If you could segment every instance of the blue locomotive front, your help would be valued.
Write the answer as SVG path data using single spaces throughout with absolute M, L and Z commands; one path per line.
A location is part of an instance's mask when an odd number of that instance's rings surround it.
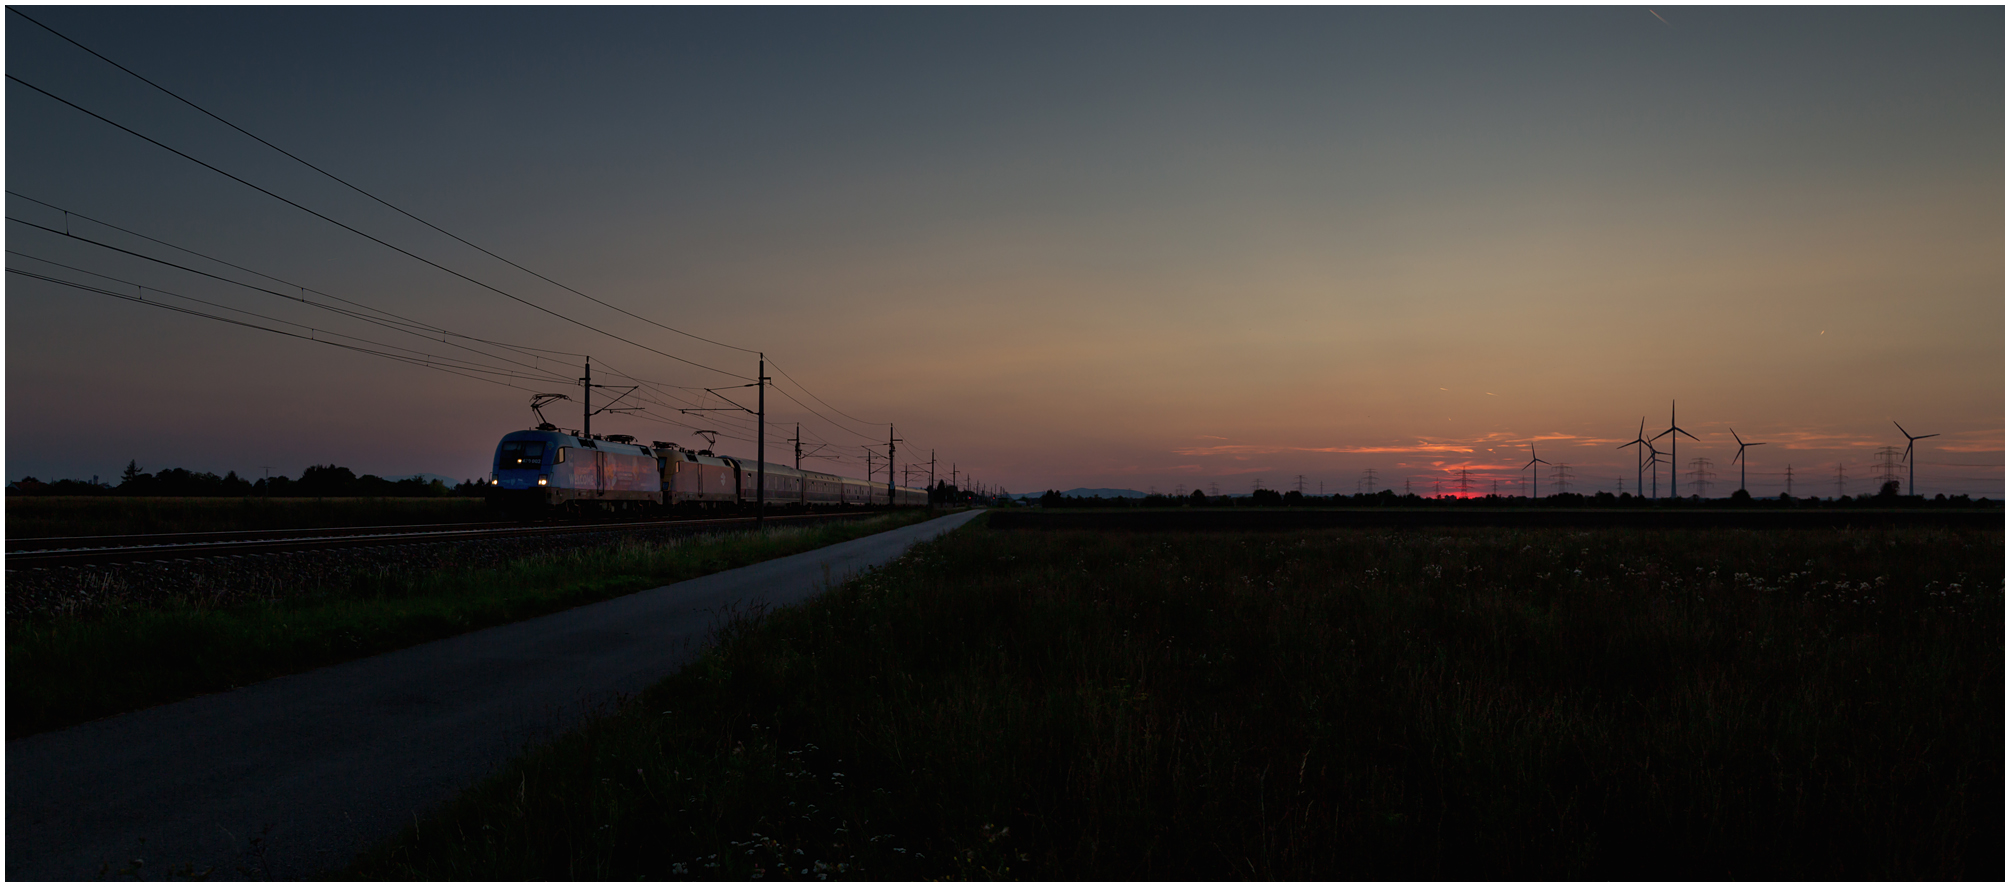
M 662 482 L 657 455 L 649 449 L 629 443 L 542 430 L 528 430 L 505 434 L 496 452 L 489 497 L 492 504 L 510 509 L 595 504 L 609 509 L 662 504 Z

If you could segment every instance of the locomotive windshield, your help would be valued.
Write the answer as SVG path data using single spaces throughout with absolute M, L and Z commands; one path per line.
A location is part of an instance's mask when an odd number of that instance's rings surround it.
M 541 441 L 506 441 L 501 445 L 498 456 L 498 469 L 534 469 L 542 466 L 545 443 Z

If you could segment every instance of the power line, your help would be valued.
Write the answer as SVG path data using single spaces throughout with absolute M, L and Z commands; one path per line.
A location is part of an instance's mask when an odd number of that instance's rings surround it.
M 531 369 L 542 369 L 538 366 L 447 341 L 445 337 L 461 338 L 493 345 L 514 350 L 523 350 L 503 343 L 498 343 L 459 334 L 434 326 L 392 315 L 388 312 L 382 312 L 359 303 L 350 302 L 371 311 L 389 316 L 396 317 L 406 325 L 394 324 L 353 311 L 320 303 L 304 297 L 279 292 L 206 272 L 177 263 L 135 252 L 76 235 L 60 231 L 13 217 L 7 217 L 7 220 L 105 249 L 191 273 L 313 307 L 395 331 L 434 341 L 431 335 L 425 335 L 407 326 L 414 326 L 443 336 L 438 341 L 444 344 Z M 23 253 L 16 253 L 22 256 L 95 276 L 102 276 L 88 270 L 65 265 Z M 305 293 L 307 288 L 288 283 Z M 527 355 L 535 359 L 536 355 Z
M 157 238 L 60 206 L 9 189 L 6 194 L 63 213 L 66 218 L 75 217 L 159 245 L 281 284 L 357 307 L 426 330 L 525 353 L 534 352 L 584 358 L 585 354 L 513 344 L 456 333 L 439 326 L 410 318 L 366 304 L 314 289 L 192 249 Z M 11 217 L 12 220 L 71 238 L 159 262 L 156 258 L 126 251 L 67 231 L 56 232 L 51 228 Z
M 282 155 L 406 217 L 509 266 L 602 306 L 665 330 L 700 341 L 745 353 L 759 353 L 755 350 L 730 344 L 673 327 L 592 296 L 526 267 L 447 230 L 281 147 L 162 85 L 13 7 L 9 7 L 10 11 L 49 33 L 212 119 Z M 827 408 L 856 422 L 867 425 L 881 424 L 860 419 L 837 408 L 777 366 L 777 371 L 807 394 Z M 805 409 L 834 425 L 844 426 L 797 401 Z M 871 437 L 848 427 L 847 430 L 864 437 Z
M 391 202 L 284 149 L 49 26 L 13 8 L 17 15 L 44 30 L 210 118 L 316 172 L 424 226 L 511 267 L 607 308 L 664 330 L 714 345 L 747 353 L 758 353 L 754 350 L 733 345 L 670 326 L 585 293 L 526 267 L 447 230 Z M 286 198 L 130 128 L 13 75 L 8 75 L 10 79 L 65 105 L 223 176 L 359 236 L 457 277 L 554 317 L 652 353 L 729 377 L 745 379 L 742 375 L 710 366 L 654 348 L 583 322 L 425 258 Z M 840 410 L 802 383 L 777 367 L 790 382 L 831 411 L 862 424 L 873 424 Z M 866 439 L 874 438 L 818 412 L 778 387 L 782 393 L 807 411 L 828 423 Z M 503 347 L 512 347 L 499 343 L 488 343 Z M 497 356 L 476 351 L 492 358 Z M 463 336 L 473 341 L 486 341 Z
M 469 374 L 480 373 L 551 384 L 569 384 L 572 379 L 553 376 L 537 377 L 457 359 L 442 357 L 342 333 L 317 328 L 197 298 L 52 261 L 10 249 L 11 254 L 133 287 L 140 293 L 150 290 L 159 294 L 306 330 L 310 334 L 304 335 L 148 300 L 142 296 L 130 296 L 113 291 L 13 268 L 7 270 L 23 276 L 240 326 L 318 342 L 350 350 L 528 391 L 534 390 Z M 659 423 L 689 429 L 696 428 L 674 418 L 660 415 L 645 409 L 637 411 L 640 415 Z M 322 335 L 352 340 L 417 356 L 413 357 L 328 341 Z M 725 435 L 741 442 L 753 442 L 748 438 Z
M 715 345 L 747 353 L 759 353 L 754 350 L 728 344 L 666 325 L 591 296 L 525 267 L 446 230 L 278 146 L 107 57 L 16 9 L 9 7 L 14 13 L 63 40 L 232 129 L 344 186 L 437 232 L 521 271 L 595 303 L 665 330 Z
M 94 118 L 223 176 L 359 236 L 476 285 L 567 322 L 652 353 L 729 377 L 743 379 L 751 378 L 703 364 L 650 347 L 575 319 L 439 264 L 302 205 L 134 130 L 30 83 L 13 74 L 7 74 L 8 79 Z
M 237 326 L 269 332 L 293 338 L 316 342 L 342 349 L 375 356 L 449 373 L 455 375 L 527 391 L 534 390 L 505 382 L 473 375 L 421 360 L 285 331 L 164 303 L 151 301 L 135 296 L 9 267 L 7 272 L 64 286 L 101 294 L 128 301 Z M 167 295 L 176 295 L 160 290 L 154 290 Z

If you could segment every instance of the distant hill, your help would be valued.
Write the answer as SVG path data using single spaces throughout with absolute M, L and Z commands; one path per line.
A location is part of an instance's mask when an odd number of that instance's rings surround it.
M 1107 498 L 1143 498 L 1148 495 L 1144 492 L 1127 489 L 1095 488 L 1076 488 L 1071 490 L 1061 491 L 1061 496 L 1087 498 L 1096 497 Z M 1027 499 L 1039 499 L 1045 491 L 1023 494 L 1014 498 Z

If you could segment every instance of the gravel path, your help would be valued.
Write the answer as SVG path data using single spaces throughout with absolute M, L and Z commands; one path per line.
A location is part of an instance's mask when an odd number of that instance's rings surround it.
M 66 880 L 114 877 L 304 878 L 345 864 L 360 850 L 406 826 L 533 743 L 551 737 L 620 694 L 638 691 L 694 658 L 709 629 L 734 608 L 796 604 L 828 583 L 894 559 L 912 545 L 970 521 L 973 511 L 501 627 L 7 743 L 6 877 L 11 880 Z

